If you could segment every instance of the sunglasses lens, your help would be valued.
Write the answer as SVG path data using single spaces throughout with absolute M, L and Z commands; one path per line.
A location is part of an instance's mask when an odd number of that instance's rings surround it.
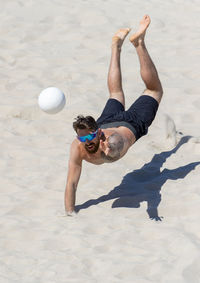
M 97 133 L 97 131 L 94 133 L 92 133 L 85 136 L 78 137 L 79 141 L 83 142 L 87 142 L 85 141 L 87 140 L 91 141 L 92 140 L 96 137 Z
M 85 142 L 86 140 L 86 136 L 82 136 L 84 137 L 78 137 L 78 138 L 81 142 Z

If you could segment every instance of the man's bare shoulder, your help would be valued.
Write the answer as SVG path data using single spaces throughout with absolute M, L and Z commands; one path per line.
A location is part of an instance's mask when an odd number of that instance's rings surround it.
M 71 144 L 70 151 L 70 160 L 73 161 L 78 162 L 78 163 L 82 161 L 83 160 L 83 156 L 79 141 L 76 139 L 75 138 Z
M 93 154 L 88 153 L 82 145 L 78 140 L 74 140 L 71 145 L 71 148 L 70 159 L 73 158 L 73 161 L 75 157 L 77 161 L 78 160 L 81 160 L 81 163 L 84 160 L 90 163 L 97 165 L 103 164 L 105 162 L 102 158 L 101 155 L 101 151 L 100 146 L 97 152 Z
M 71 147 L 76 148 L 78 148 L 80 143 L 79 143 L 78 139 L 74 139 L 72 143 L 71 142 Z

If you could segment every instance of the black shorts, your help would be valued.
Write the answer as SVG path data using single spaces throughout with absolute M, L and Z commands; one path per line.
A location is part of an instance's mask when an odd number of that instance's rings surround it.
M 101 129 L 112 127 L 126 126 L 127 128 L 131 129 L 137 140 L 148 132 L 148 128 L 151 124 L 154 119 L 159 105 L 157 101 L 153 97 L 146 95 L 141 95 L 131 106 L 128 110 L 125 111 L 124 107 L 117 99 L 109 98 L 101 115 L 97 120 L 98 127 L 103 128 Z

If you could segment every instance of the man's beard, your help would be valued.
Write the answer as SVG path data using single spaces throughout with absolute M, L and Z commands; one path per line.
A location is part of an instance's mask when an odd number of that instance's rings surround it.
M 99 141 L 96 143 L 91 142 L 91 143 L 87 145 L 88 144 L 85 144 L 85 148 L 88 153 L 93 154 L 97 152 L 99 147 L 100 141 Z M 93 146 L 91 148 L 87 147 L 89 146 Z

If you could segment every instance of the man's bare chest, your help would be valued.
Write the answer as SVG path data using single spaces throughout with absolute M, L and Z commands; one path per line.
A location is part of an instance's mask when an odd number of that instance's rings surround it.
M 106 163 L 111 163 L 116 161 L 120 159 L 125 154 L 120 155 L 116 158 L 111 158 L 113 157 L 106 156 L 104 152 L 100 150 L 98 153 L 98 154 L 93 155 L 91 154 L 87 154 L 83 157 L 83 161 L 84 160 L 88 162 L 96 165 L 100 165 Z
M 97 153 L 93 154 L 85 153 L 83 157 L 83 161 L 84 160 L 88 162 L 96 165 L 100 165 L 108 162 L 102 157 L 102 153 L 103 153 L 100 149 Z

